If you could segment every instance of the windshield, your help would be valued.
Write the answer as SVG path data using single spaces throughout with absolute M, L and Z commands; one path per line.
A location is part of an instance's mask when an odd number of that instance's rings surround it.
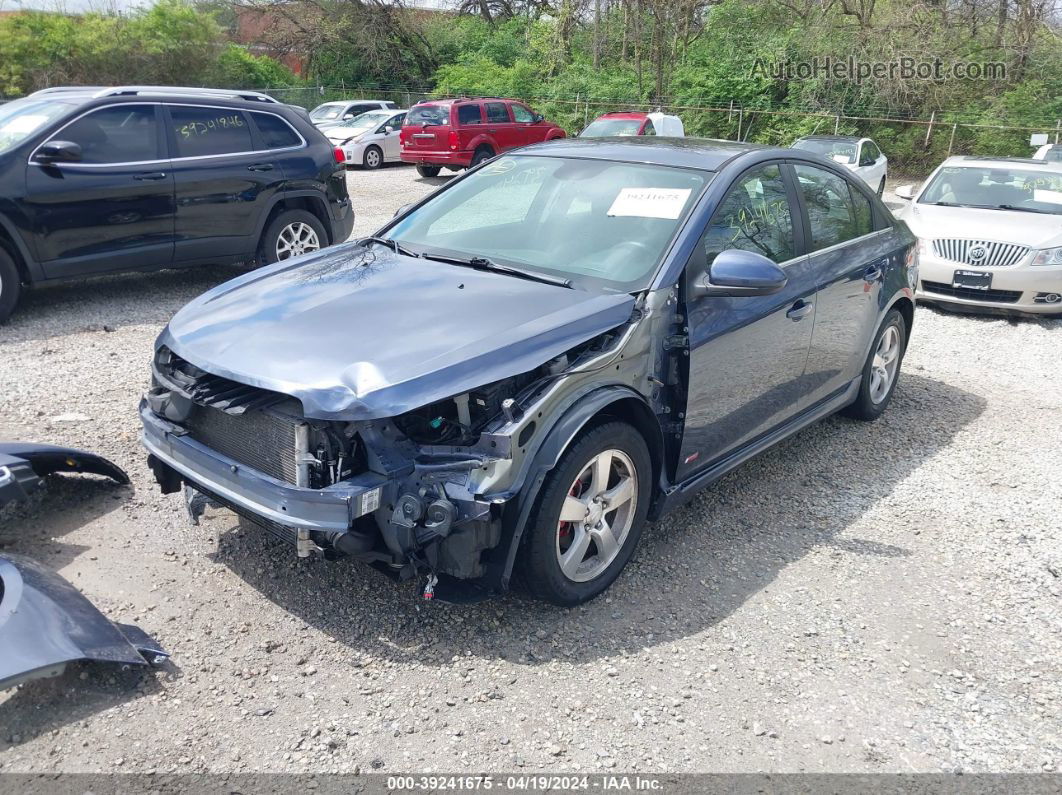
M 414 125 L 431 126 L 444 125 L 449 123 L 449 106 L 435 105 L 419 105 L 408 112 L 406 123 L 408 125 Z
M 1002 167 L 942 167 L 919 196 L 918 203 L 1062 214 L 1062 172 Z
M 393 114 L 387 111 L 373 111 L 361 114 L 336 126 L 337 129 L 352 133 L 368 129 L 381 124 L 390 119 Z
M 69 112 L 72 106 L 70 103 L 58 102 L 53 99 L 23 99 L 0 105 L 0 152 L 4 152 L 22 143 L 39 129 Z
M 343 111 L 346 106 L 341 103 L 337 104 L 327 104 L 321 105 L 314 109 L 310 114 L 311 118 L 317 120 L 325 120 L 336 119 L 340 117 Z
M 589 125 L 581 132 L 579 137 L 629 136 L 636 136 L 642 123 L 642 119 L 597 119 Z
M 511 265 L 570 280 L 577 287 L 631 291 L 648 285 L 672 238 L 712 175 L 695 170 L 597 160 L 528 156 L 510 156 L 498 159 L 437 194 L 390 229 L 386 235 L 418 253 L 487 258 L 501 265 Z
M 823 155 L 836 162 L 847 165 L 856 163 L 857 144 L 853 142 L 802 139 L 793 143 L 792 148 L 804 150 Z

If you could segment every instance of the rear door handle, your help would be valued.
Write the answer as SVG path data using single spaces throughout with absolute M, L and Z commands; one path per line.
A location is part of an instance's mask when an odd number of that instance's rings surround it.
M 796 303 L 787 311 L 786 316 L 796 322 L 802 319 L 811 313 L 813 309 L 813 303 L 801 300 Z
M 145 172 L 134 176 L 134 179 L 140 181 L 158 181 L 166 178 L 166 172 Z
M 248 166 L 248 171 L 252 171 L 261 172 L 270 171 L 274 169 L 274 165 L 271 163 L 259 163 Z

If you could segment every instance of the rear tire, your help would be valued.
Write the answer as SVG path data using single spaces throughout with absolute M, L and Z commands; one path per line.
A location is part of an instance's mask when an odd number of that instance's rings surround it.
M 416 168 L 418 175 L 425 178 L 432 178 L 436 177 L 441 173 L 441 166 L 433 166 L 421 165 L 417 164 Z
M 907 343 L 906 321 L 898 310 L 893 309 L 886 316 L 876 334 L 862 372 L 861 384 L 856 400 L 842 411 L 846 416 L 863 421 L 875 421 L 885 410 L 890 402 L 900 375 L 900 370 Z
M 9 318 L 18 302 L 21 294 L 21 277 L 14 261 L 5 249 L 0 245 L 0 323 L 4 323 Z
M 370 170 L 375 170 L 383 166 L 384 160 L 382 150 L 376 146 L 369 146 L 366 150 L 363 156 L 363 168 Z
M 634 427 L 624 422 L 609 422 L 586 433 L 571 445 L 547 477 L 527 525 L 518 565 L 523 582 L 535 597 L 560 605 L 573 606 L 595 598 L 615 581 L 633 553 L 645 524 L 651 494 L 652 462 L 646 441 Z
M 483 162 L 493 157 L 494 153 L 490 147 L 482 146 L 476 150 L 470 163 L 469 168 L 474 168 Z
M 268 226 L 260 243 L 258 261 L 263 264 L 271 264 L 327 247 L 328 242 L 325 230 L 319 219 L 311 213 L 304 210 L 286 210 L 276 216 Z

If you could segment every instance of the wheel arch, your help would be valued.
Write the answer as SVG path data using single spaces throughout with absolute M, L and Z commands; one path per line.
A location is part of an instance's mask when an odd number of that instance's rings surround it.
M 334 245 L 332 223 L 324 199 L 318 194 L 311 192 L 303 193 L 289 193 L 275 197 L 268 211 L 264 213 L 258 227 L 257 238 L 260 245 L 263 236 L 271 223 L 280 213 L 290 210 L 304 210 L 315 216 L 323 226 L 329 245 Z
M 13 260 L 23 283 L 28 284 L 36 280 L 34 270 L 31 266 L 34 262 L 27 249 L 23 240 L 6 217 L 0 214 L 0 245 Z
M 914 319 L 915 307 L 914 302 L 906 296 L 902 296 L 894 301 L 889 307 L 889 311 L 895 309 L 900 312 L 905 321 L 906 329 L 906 333 L 905 346 L 909 342 Z
M 502 537 L 488 570 L 491 585 L 501 590 L 507 590 L 528 520 L 549 472 L 555 467 L 566 450 L 580 437 L 594 428 L 610 421 L 619 420 L 629 423 L 643 436 L 649 449 L 653 470 L 651 474 L 654 502 L 660 491 L 659 485 L 663 464 L 664 441 L 661 429 L 651 409 L 643 397 L 629 387 L 618 385 L 602 386 L 583 396 L 570 406 L 550 428 L 531 460 L 524 468 L 510 489 L 516 495 L 505 505 L 502 515 Z

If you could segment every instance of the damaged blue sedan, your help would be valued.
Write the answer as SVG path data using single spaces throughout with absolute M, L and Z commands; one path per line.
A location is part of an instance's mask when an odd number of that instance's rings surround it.
M 810 153 L 729 142 L 632 138 L 572 139 L 529 147 L 487 162 L 399 213 L 374 236 L 247 273 L 204 294 L 178 312 L 156 342 L 152 387 L 139 407 L 149 462 L 164 492 L 183 490 L 194 517 L 207 503 L 229 507 L 246 522 L 289 542 L 300 556 L 348 557 L 370 563 L 400 579 L 424 578 L 424 595 L 459 601 L 503 591 L 517 578 L 534 596 L 566 606 L 586 602 L 610 586 L 630 559 L 644 527 L 747 459 L 816 420 L 841 410 L 862 421 L 878 418 L 891 399 L 913 323 L 916 240 L 863 183 L 840 166 Z

